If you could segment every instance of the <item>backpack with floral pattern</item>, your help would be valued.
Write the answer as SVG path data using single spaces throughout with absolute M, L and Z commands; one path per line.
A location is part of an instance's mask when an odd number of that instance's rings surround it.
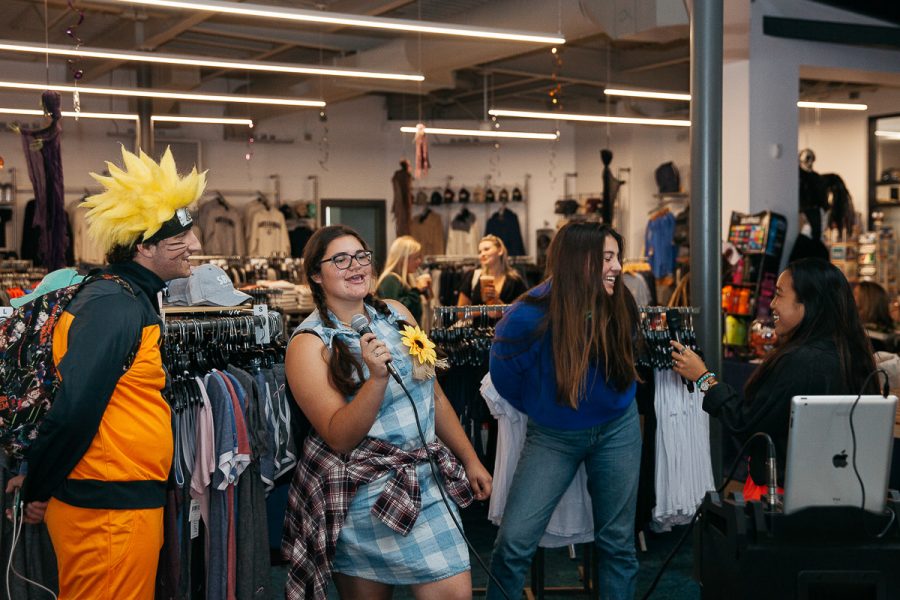
M 31 442 L 36 438 L 41 421 L 50 408 L 59 386 L 60 380 L 53 358 L 53 330 L 69 303 L 83 286 L 91 282 L 106 279 L 115 281 L 133 293 L 131 286 L 119 277 L 109 274 L 99 274 L 87 278 L 82 282 L 48 292 L 21 306 L 0 326 L 0 446 L 8 456 L 16 460 L 22 459 Z M 133 354 L 127 364 L 133 361 Z

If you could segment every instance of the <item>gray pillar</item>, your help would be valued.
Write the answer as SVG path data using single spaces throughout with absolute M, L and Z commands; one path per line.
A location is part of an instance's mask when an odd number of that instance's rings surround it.
M 142 150 L 147 154 L 154 157 L 154 132 L 151 119 L 153 112 L 153 102 L 151 98 L 137 98 L 137 113 L 139 117 L 138 128 L 138 132 L 136 143 L 138 149 Z M 151 76 L 151 68 L 149 64 L 139 64 L 137 67 L 137 87 L 148 89 L 152 87 Z
M 721 241 L 722 107 L 723 40 L 723 0 L 694 0 L 690 23 L 691 65 L 691 187 L 692 206 L 690 218 L 691 242 L 691 303 L 701 308 L 701 313 L 695 321 L 699 344 L 705 353 L 706 364 L 710 370 L 721 374 L 721 276 L 720 267 Z M 716 482 L 722 477 L 722 433 L 720 425 L 715 419 L 710 419 L 710 430 L 713 470 Z
M 136 150 L 142 150 L 147 154 L 154 158 L 154 133 L 151 119 L 153 112 L 152 98 L 137 98 L 137 113 L 139 117 L 136 140 Z M 137 63 L 137 87 L 147 89 L 152 88 L 152 81 L 151 66 L 146 63 Z M 144 18 L 139 14 L 135 24 L 135 39 L 137 47 L 141 47 L 144 41 Z

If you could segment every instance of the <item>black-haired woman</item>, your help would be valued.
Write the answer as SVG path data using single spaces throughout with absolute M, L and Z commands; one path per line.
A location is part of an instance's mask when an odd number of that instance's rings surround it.
M 389 599 L 394 585 L 411 585 L 415 598 L 471 598 L 468 550 L 452 519 L 460 520 L 454 505 L 452 516 L 443 503 L 427 459 L 430 453 L 443 479 L 448 496 L 461 505 L 490 496 L 491 478 L 479 461 L 449 403 L 430 372 L 414 364 L 400 330 L 415 320 L 400 302 L 378 300 L 372 296 L 372 254 L 358 233 L 344 226 L 328 226 L 314 233 L 304 251 L 304 268 L 317 308 L 297 329 L 289 345 L 285 361 L 288 381 L 295 399 L 315 430 L 307 438 L 290 490 L 282 550 L 290 565 L 286 598 L 324 598 L 331 573 L 341 598 Z M 354 315 L 365 315 L 372 332 L 361 336 L 349 326 Z M 412 397 L 412 405 L 399 384 L 389 377 L 388 362 L 397 369 Z M 405 338 L 419 350 L 428 346 L 420 336 L 416 339 Z M 415 410 L 428 448 L 422 446 Z
M 736 390 L 718 379 L 696 353 L 673 341 L 674 370 L 682 376 L 697 383 L 698 388 L 704 392 L 703 409 L 715 418 L 742 444 L 756 432 L 768 433 L 775 443 L 779 480 L 779 486 L 783 484 L 791 399 L 797 395 L 827 395 L 859 393 L 866 379 L 875 368 L 870 346 L 858 313 L 851 288 L 842 272 L 826 261 L 814 257 L 794 261 L 780 274 L 771 306 L 778 341 L 777 346 L 754 372 L 746 383 L 743 400 Z M 765 440 L 757 439 L 749 447 L 750 477 L 745 481 L 744 494 L 746 500 L 759 499 L 764 492 L 766 449 Z M 867 393 L 877 393 L 878 385 L 873 376 Z

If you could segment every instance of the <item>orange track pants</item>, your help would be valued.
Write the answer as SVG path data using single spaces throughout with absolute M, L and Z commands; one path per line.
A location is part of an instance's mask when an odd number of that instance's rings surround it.
M 163 509 L 117 510 L 88 509 L 76 507 L 52 498 L 45 513 L 45 519 L 57 558 L 60 589 L 59 600 L 153 600 L 158 559 L 163 540 Z

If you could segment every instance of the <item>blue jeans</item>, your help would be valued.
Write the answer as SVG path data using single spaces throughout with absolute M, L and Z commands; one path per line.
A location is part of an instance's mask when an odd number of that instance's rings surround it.
M 588 490 L 591 497 L 598 565 L 599 593 L 602 600 L 621 600 L 633 598 L 638 567 L 634 541 L 634 530 L 641 447 L 639 423 L 636 404 L 632 404 L 622 416 L 610 422 L 584 430 L 570 431 L 547 428 L 529 420 L 524 447 L 512 482 L 492 556 L 490 571 L 511 598 L 521 598 L 526 572 L 555 507 L 573 479 L 579 464 L 585 462 L 588 479 Z M 502 600 L 504 596 L 493 581 L 488 581 L 487 600 Z

